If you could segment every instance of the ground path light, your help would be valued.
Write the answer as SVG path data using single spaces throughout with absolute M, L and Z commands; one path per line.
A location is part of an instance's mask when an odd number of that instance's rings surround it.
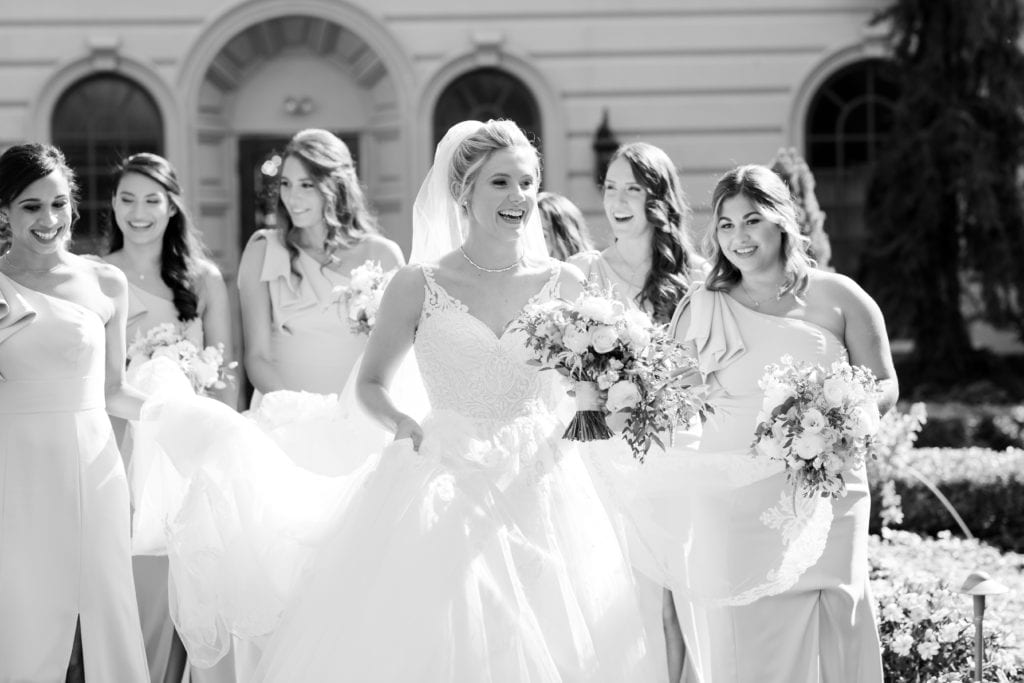
M 1007 592 L 1008 588 L 999 582 L 991 578 L 987 573 L 980 571 L 975 571 L 968 576 L 959 589 L 961 593 L 973 596 L 973 607 L 975 631 L 975 682 L 983 682 L 984 645 L 983 640 L 983 620 L 986 596 L 999 594 Z

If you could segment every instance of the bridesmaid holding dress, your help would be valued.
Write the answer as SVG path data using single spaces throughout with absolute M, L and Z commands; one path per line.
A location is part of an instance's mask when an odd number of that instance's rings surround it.
M 767 365 L 788 354 L 796 360 L 827 365 L 840 358 L 871 369 L 880 381 L 879 408 L 883 415 L 895 402 L 898 391 L 884 320 L 876 303 L 850 278 L 816 269 L 805 253 L 788 189 L 768 167 L 743 165 L 724 175 L 712 195 L 713 221 L 703 244 L 713 266 L 705 287 L 698 289 L 678 313 L 677 335 L 691 344 L 715 411 L 704 426 L 698 451 L 721 459 L 749 449 L 765 392 L 757 385 Z M 868 581 L 867 547 L 870 500 L 864 466 L 844 473 L 849 493 L 844 498 L 817 499 L 830 515 L 813 555 L 791 545 L 806 556 L 782 577 L 770 572 L 764 587 L 727 606 L 705 607 L 710 656 L 704 660 L 710 683 L 882 683 L 880 644 Z M 778 546 L 766 541 L 780 532 L 762 512 L 782 501 L 786 511 L 793 511 L 793 490 L 782 471 L 776 471 L 745 490 L 735 504 L 711 512 L 729 526 L 715 543 L 730 557 L 742 556 L 747 567 L 769 559 L 763 549 Z M 699 567 L 701 558 L 690 558 Z
M 125 324 L 128 306 L 126 277 L 114 267 L 71 254 L 66 248 L 75 214 L 75 178 L 59 149 L 37 143 L 10 147 L 0 158 L 0 232 L 10 246 L 0 259 L 0 578 L 0 681 L 146 681 L 148 674 L 134 591 L 130 554 L 129 492 L 126 477 L 107 413 L 125 419 L 138 419 L 144 397 L 125 383 Z
M 626 308 L 643 310 L 658 324 L 668 323 L 679 302 L 688 294 L 695 282 L 702 281 L 707 269 L 707 262 L 695 253 L 688 233 L 691 212 L 674 163 L 663 150 L 647 143 L 638 142 L 621 146 L 612 157 L 603 185 L 603 207 L 614 236 L 614 243 L 602 251 L 587 251 L 570 258 L 569 262 L 580 267 L 589 281 L 605 289 L 611 287 L 614 295 Z M 622 509 L 615 492 L 635 476 L 637 464 L 622 440 L 590 444 L 591 456 L 585 460 L 608 510 Z M 666 601 L 660 586 L 638 572 L 636 579 L 651 648 L 661 661 L 666 661 L 662 611 Z M 622 416 L 611 416 L 610 425 L 621 428 Z M 678 680 L 679 672 L 670 672 L 664 680 Z M 674 628 L 678 621 L 673 614 L 668 624 Z M 620 527 L 620 536 L 629 537 L 625 527 Z M 673 644 L 682 642 L 672 638 Z
M 359 183 L 350 151 L 338 137 L 325 130 L 309 129 L 298 132 L 284 149 L 278 180 L 277 228 L 255 232 L 242 254 L 238 278 L 243 328 L 245 369 L 254 388 L 252 416 L 266 429 L 271 423 L 279 446 L 311 470 L 337 465 L 324 459 L 338 458 L 335 439 L 328 450 L 314 444 L 306 429 L 282 429 L 262 402 L 265 395 L 278 391 L 341 394 L 350 373 L 366 346 L 367 336 L 352 331 L 343 294 L 353 270 L 369 260 L 378 262 L 385 272 L 405 264 L 399 245 L 380 235 Z M 240 680 L 249 680 L 260 657 L 259 647 L 251 642 L 235 639 L 235 668 Z M 369 453 L 353 453 L 360 460 Z
M 222 343 L 228 363 L 232 349 L 231 320 L 227 289 L 218 268 L 204 256 L 205 252 L 184 202 L 176 171 L 166 159 L 152 153 L 139 153 L 126 158 L 113 173 L 111 251 L 104 259 L 127 275 L 129 294 L 127 342 L 161 324 L 170 323 L 180 327 L 185 337 L 199 348 Z M 137 555 L 132 559 L 136 588 L 152 683 L 182 680 L 185 667 L 185 651 L 173 628 L 168 605 L 168 559 L 162 555 Z M 233 681 L 229 659 L 218 672 L 193 670 L 193 680 Z M 131 449 L 121 437 L 125 432 L 126 422 L 114 419 L 114 427 L 127 459 Z M 222 401 L 235 406 L 235 388 L 230 386 L 215 393 Z
M 243 252 L 239 273 L 246 371 L 257 392 L 252 403 L 258 405 L 260 396 L 279 389 L 327 394 L 341 392 L 352 368 L 365 347 L 367 337 L 351 331 L 343 294 L 352 270 L 368 260 L 377 261 L 386 272 L 405 263 L 399 246 L 380 235 L 374 217 L 370 214 L 348 149 L 338 137 L 324 130 L 310 129 L 297 132 L 285 149 L 279 175 L 278 228 L 255 232 Z

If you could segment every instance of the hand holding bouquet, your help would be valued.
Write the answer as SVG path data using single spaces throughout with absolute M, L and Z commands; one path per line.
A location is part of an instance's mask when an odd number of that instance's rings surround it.
M 384 272 L 379 262 L 368 260 L 364 264 L 351 271 L 349 286 L 337 288 L 343 293 L 352 333 L 369 335 L 374 326 L 383 294 L 395 271 Z
M 223 343 L 199 349 L 186 335 L 182 326 L 171 323 L 163 323 L 148 330 L 144 335 L 139 331 L 127 350 L 129 378 L 136 373 L 146 361 L 162 358 L 169 360 L 177 366 L 189 381 L 197 394 L 205 394 L 211 390 L 224 388 L 233 378 L 229 371 L 237 366 L 237 362 L 225 363 L 223 355 Z
M 785 463 L 788 478 L 804 496 L 838 497 L 847 494 L 842 472 L 863 465 L 867 457 L 875 457 L 875 437 L 881 422 L 876 398 L 877 382 L 871 370 L 842 361 L 833 362 L 828 368 L 805 362 L 797 362 L 785 355 L 779 364 L 768 365 L 759 385 L 765 392 L 752 446 L 758 454 Z
M 605 418 L 609 413 L 624 411 L 628 413 L 624 435 L 636 458 L 642 461 L 653 443 L 664 446 L 659 435 L 689 421 L 706 410 L 703 402 L 681 377 L 681 371 L 695 364 L 683 352 L 682 346 L 668 335 L 664 328 L 655 327 L 643 311 L 628 310 L 608 293 L 590 287 L 574 301 L 556 300 L 529 308 L 516 325 L 527 333 L 527 347 L 533 352 L 535 364 L 556 371 L 576 382 L 577 412 L 562 438 L 586 441 L 612 438 Z

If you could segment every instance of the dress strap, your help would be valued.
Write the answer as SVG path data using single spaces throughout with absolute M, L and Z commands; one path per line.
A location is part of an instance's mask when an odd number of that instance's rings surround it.
M 468 310 L 464 304 L 450 294 L 440 285 L 436 281 L 434 274 L 434 267 L 423 265 L 421 269 L 425 282 L 425 296 L 423 310 L 424 316 L 444 310 L 456 309 L 461 310 Z

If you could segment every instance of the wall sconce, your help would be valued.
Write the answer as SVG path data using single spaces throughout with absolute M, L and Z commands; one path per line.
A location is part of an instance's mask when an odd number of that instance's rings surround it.
M 609 112 L 605 107 L 601 123 L 596 131 L 594 141 L 592 146 L 595 154 L 595 165 L 594 169 L 595 183 L 601 185 L 603 181 L 612 157 L 620 144 L 612 132 L 609 125 Z
M 310 96 L 305 96 L 299 97 L 293 96 L 287 96 L 283 103 L 283 107 L 286 114 L 294 116 L 300 116 L 307 115 L 313 111 L 314 104 Z

